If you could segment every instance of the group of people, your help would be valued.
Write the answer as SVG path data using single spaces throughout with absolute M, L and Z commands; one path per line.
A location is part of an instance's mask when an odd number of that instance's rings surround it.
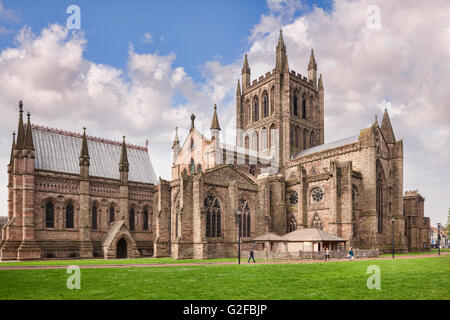
M 348 252 L 347 257 L 351 262 L 354 258 L 354 252 L 352 247 L 350 247 Z M 328 247 L 325 247 L 325 260 L 331 260 L 330 253 L 330 251 Z M 250 250 L 249 255 L 248 262 L 249 264 L 252 259 L 255 264 L 254 254 L 253 250 Z
M 347 257 L 351 262 L 354 258 L 354 252 L 352 247 L 350 247 L 348 252 Z M 330 255 L 330 251 L 328 247 L 325 247 L 325 260 L 331 260 Z

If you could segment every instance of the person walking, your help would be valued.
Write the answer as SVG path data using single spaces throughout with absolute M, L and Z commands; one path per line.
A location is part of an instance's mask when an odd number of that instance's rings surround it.
M 325 260 L 331 260 L 330 257 L 330 251 L 328 247 L 326 247 L 325 254 Z
M 254 258 L 254 254 L 253 250 L 250 250 L 249 255 L 248 263 L 250 263 L 251 258 L 255 264 L 256 263 Z
M 350 247 L 348 254 L 349 260 L 352 261 L 354 257 L 354 253 L 352 247 Z

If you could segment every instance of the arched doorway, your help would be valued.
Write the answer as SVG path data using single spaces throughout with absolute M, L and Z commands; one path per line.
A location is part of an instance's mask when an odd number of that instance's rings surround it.
M 126 258 L 128 257 L 127 252 L 127 244 L 124 238 L 122 238 L 118 241 L 117 246 L 117 258 L 120 259 Z

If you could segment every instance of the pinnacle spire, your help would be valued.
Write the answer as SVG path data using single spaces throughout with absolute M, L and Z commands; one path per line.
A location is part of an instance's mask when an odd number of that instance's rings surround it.
M 19 119 L 17 135 L 17 140 L 16 147 L 18 150 L 22 150 L 24 146 L 25 140 L 25 136 L 23 120 L 23 104 L 21 100 L 19 103 Z
M 14 161 L 14 151 L 16 147 L 15 139 L 15 135 L 16 135 L 14 131 L 12 135 L 13 137 L 12 142 L 11 153 L 9 165 L 12 166 Z
M 129 164 L 127 154 L 127 149 L 125 140 L 125 136 L 123 136 L 122 148 L 120 160 L 119 165 L 119 171 L 127 171 L 128 173 L 129 168 Z
M 289 72 L 288 58 L 287 57 L 286 48 L 283 37 L 282 33 L 282 29 L 280 29 L 280 32 L 278 42 L 276 49 L 276 70 L 279 72 Z
M 324 89 L 323 84 L 322 74 L 320 74 L 318 82 L 318 88 L 319 90 L 323 90 Z
M 308 67 L 308 71 L 311 70 L 317 70 L 317 64 L 315 60 L 314 53 L 313 49 L 311 49 L 310 59 L 309 62 Z
M 86 128 L 84 126 L 83 131 L 84 129 L 82 140 L 82 146 L 80 154 L 80 160 L 88 160 L 90 159 L 89 154 L 87 140 L 86 132 Z
M 176 127 L 176 132 L 172 147 L 173 150 L 176 146 L 178 146 L 180 142 L 180 140 L 179 142 L 178 131 L 178 127 Z
M 240 80 L 238 79 L 237 87 L 236 96 L 241 96 L 241 89 Z
M 25 137 L 24 149 L 31 150 L 35 151 L 33 141 L 31 124 L 30 119 L 30 114 L 28 111 L 27 116 L 27 121 Z
M 192 131 L 195 127 L 195 116 L 193 113 L 191 116 L 191 129 Z
M 381 131 L 385 139 L 386 143 L 390 144 L 391 143 L 395 143 L 395 138 L 394 134 L 389 115 L 388 114 L 387 109 L 385 109 L 382 121 L 381 127 Z
M 283 37 L 283 32 L 281 28 L 279 32 L 279 37 L 277 46 L 277 50 L 279 49 L 283 49 L 283 47 L 285 51 L 286 49 L 286 48 Z
M 248 62 L 247 54 L 245 54 L 244 59 L 244 61 L 242 69 L 242 74 L 246 73 L 250 73 L 250 68 Z
M 215 103 L 214 108 L 214 112 L 212 121 L 210 129 L 213 130 L 221 130 L 218 119 L 217 112 L 217 106 Z

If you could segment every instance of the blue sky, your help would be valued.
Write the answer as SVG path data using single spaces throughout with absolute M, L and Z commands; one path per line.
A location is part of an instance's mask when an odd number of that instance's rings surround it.
M 160 56 L 175 53 L 177 57 L 174 63 L 174 67 L 182 66 L 189 75 L 198 81 L 201 77 L 200 66 L 211 60 L 218 60 L 223 64 L 230 64 L 249 48 L 248 38 L 252 27 L 258 23 L 262 14 L 267 14 L 269 10 L 265 1 L 257 0 L 199 0 L 185 1 L 181 0 L 161 1 L 80 1 L 54 0 L 40 1 L 18 0 L 3 0 L 4 7 L 14 11 L 18 18 L 4 21 L 5 26 L 14 33 L 0 35 L 0 48 L 14 46 L 15 33 L 25 25 L 29 26 L 35 33 L 53 23 L 65 25 L 69 14 L 65 13 L 68 6 L 74 4 L 81 8 L 81 28 L 88 42 L 83 58 L 96 63 L 106 64 L 123 69 L 128 60 L 128 48 L 131 43 L 137 53 L 150 53 L 157 52 Z M 332 0 L 306 1 L 307 9 L 297 12 L 296 17 L 315 5 L 330 11 Z M 152 43 L 144 43 L 143 38 L 146 32 L 152 35 Z

